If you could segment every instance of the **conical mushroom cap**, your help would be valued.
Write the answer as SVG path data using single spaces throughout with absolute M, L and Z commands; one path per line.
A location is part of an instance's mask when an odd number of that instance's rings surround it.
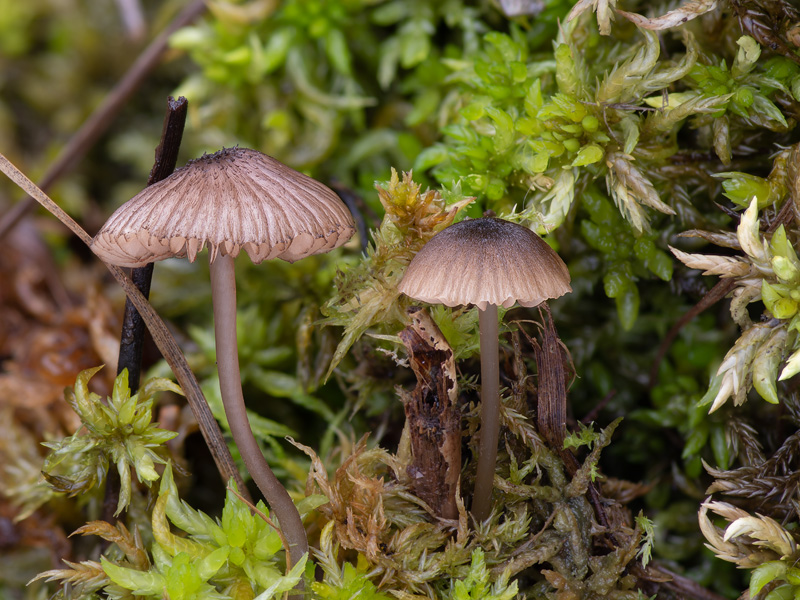
M 266 259 L 279 258 L 292 262 L 310 255 L 328 251 L 345 243 L 355 231 L 351 214 L 335 193 L 324 185 L 255 150 L 240 148 L 230 148 L 193 160 L 164 180 L 148 187 L 118 209 L 96 235 L 91 248 L 105 262 L 126 267 L 140 267 L 152 262 L 175 256 L 188 256 L 191 262 L 207 243 L 212 261 L 219 253 L 236 257 L 243 248 L 256 265 Z
M 475 304 L 483 311 L 490 303 L 508 308 L 517 302 L 523 306 L 535 306 L 547 299 L 559 297 L 571 291 L 569 273 L 565 264 L 554 250 L 535 233 L 524 227 L 501 219 L 483 218 L 463 221 L 443 230 L 432 238 L 416 255 L 409 265 L 399 286 L 400 291 L 417 300 L 453 306 L 464 304 Z

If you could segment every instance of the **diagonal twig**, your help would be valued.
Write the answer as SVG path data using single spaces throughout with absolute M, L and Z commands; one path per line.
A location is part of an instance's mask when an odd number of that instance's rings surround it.
M 109 93 L 103 102 L 83 124 L 62 149 L 41 180 L 39 186 L 43 190 L 47 190 L 53 183 L 77 164 L 109 126 L 121 108 L 155 67 L 168 45 L 168 40 L 172 33 L 194 20 L 205 10 L 205 0 L 193 0 L 173 20 L 145 49 L 126 73 L 123 78 Z M 36 205 L 36 201 L 30 196 L 15 204 L 0 220 L 0 241 Z
M 141 4 L 139 0 L 117 0 L 118 9 L 120 13 L 120 16 L 129 38 L 136 41 L 141 40 L 144 36 L 146 32 L 146 26 Z
M 188 102 L 183 96 L 176 100 L 170 96 L 167 103 L 167 109 L 160 142 L 155 153 L 155 161 L 147 182 L 148 186 L 166 178 L 174 171 L 184 128 Z M 116 372 L 120 374 L 123 370 L 127 370 L 129 389 L 135 394 L 139 387 L 141 372 L 145 325 L 144 321 L 130 300 L 126 297 L 121 331 L 119 355 Z M 120 491 L 120 482 L 118 472 L 110 468 L 107 477 L 101 518 L 113 525 L 116 521 L 115 513 Z M 144 297 L 148 299 L 153 271 L 153 262 L 143 267 L 131 269 L 131 280 Z
M 222 476 L 226 482 L 232 477 L 243 494 L 247 491 L 221 433 L 219 426 L 213 416 L 196 379 L 178 345 L 161 318 L 123 270 L 107 263 L 106 266 L 123 289 L 145 321 L 155 342 L 177 379 L 198 422 L 201 431 Z M 0 170 L 22 189 L 55 216 L 75 234 L 87 247 L 91 242 L 91 238 L 85 230 L 29 179 L 14 166 L 4 155 L 0 154 Z

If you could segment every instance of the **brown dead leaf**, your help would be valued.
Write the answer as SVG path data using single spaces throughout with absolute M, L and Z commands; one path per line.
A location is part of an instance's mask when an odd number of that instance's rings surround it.
M 11 422 L 34 432 L 41 441 L 48 435 L 52 436 L 72 433 L 80 427 L 80 420 L 64 401 L 63 394 L 64 387 L 41 378 L 20 372 L 16 365 L 10 364 L 4 373 L 0 373 L 0 406 L 13 409 Z
M 36 511 L 19 520 L 26 502 L 36 495 L 46 449 L 41 445 L 43 441 L 72 434 L 80 428 L 81 422 L 64 399 L 64 388 L 73 385 L 80 370 L 106 362 L 115 364 L 118 326 L 110 304 L 98 283 L 97 273 L 78 262 L 69 262 L 60 266 L 60 275 L 53 265 L 49 250 L 41 241 L 40 236 L 30 233 L 31 223 L 26 221 L 13 231 L 7 250 L 0 257 L 0 419 L 4 424 L 4 432 L 0 439 L 0 549 L 7 557 L 25 554 L 29 549 L 44 548 L 49 552 L 54 567 L 71 552 L 71 546 L 55 515 Z M 94 391 L 103 394 L 110 392 L 115 370 L 111 367 L 92 381 Z M 61 275 L 73 288 L 68 292 L 59 281 Z M 82 305 L 74 298 L 88 298 Z
M 0 303 L 0 356 L 4 359 L 0 366 L 0 408 L 11 408 L 9 422 L 31 431 L 39 443 L 47 437 L 74 433 L 81 423 L 63 400 L 63 388 L 73 385 L 77 374 L 84 369 L 106 363 L 115 365 L 118 348 L 117 320 L 110 304 L 95 282 L 96 275 L 78 263 L 63 266 L 68 278 L 78 289 L 73 290 L 74 296 L 87 298 L 86 304 L 77 304 L 55 282 L 49 267 L 48 249 L 31 242 L 39 236 L 23 236 L 18 240 L 16 233 L 9 250 L 0 257 Z M 114 375 L 113 369 L 108 369 L 92 381 L 94 390 L 102 394 L 109 393 Z
M 9 502 L 0 501 L 0 561 L 4 554 L 11 554 L 25 548 L 43 548 L 49 550 L 53 566 L 59 565 L 62 558 L 70 556 L 71 546 L 63 529 L 57 524 L 55 515 L 37 511 L 23 521 L 15 522 L 17 508 Z

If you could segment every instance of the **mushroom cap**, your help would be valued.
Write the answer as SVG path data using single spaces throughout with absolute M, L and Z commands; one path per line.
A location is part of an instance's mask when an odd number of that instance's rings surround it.
M 326 252 L 345 243 L 355 232 L 352 215 L 336 194 L 323 184 L 255 150 L 243 148 L 229 148 L 191 161 L 165 179 L 146 188 L 114 212 L 92 241 L 92 250 L 105 262 L 125 267 L 140 267 L 151 262 L 177 256 L 187 256 L 192 262 L 203 246 L 208 244 L 211 262 L 219 253 L 236 257 L 243 248 L 256 265 L 265 259 L 280 258 L 291 263 L 312 254 Z
M 490 303 L 508 308 L 516 302 L 527 307 L 535 306 L 547 299 L 559 297 L 571 291 L 569 270 L 557 253 L 535 233 L 525 227 L 500 219 L 490 217 L 463 221 L 446 228 L 437 234 L 418 252 L 409 265 L 399 286 L 400 291 L 417 300 L 453 306 L 464 304 L 475 304 L 483 311 Z

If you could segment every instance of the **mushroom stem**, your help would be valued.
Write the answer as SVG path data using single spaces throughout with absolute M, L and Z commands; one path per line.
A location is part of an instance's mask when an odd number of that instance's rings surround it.
M 236 294 L 234 264 L 232 256 L 219 254 L 210 264 L 210 272 L 218 370 L 222 400 L 231 432 L 249 473 L 264 496 L 278 520 L 289 547 L 287 551 L 290 564 L 295 565 L 308 550 L 307 535 L 298 511 L 286 490 L 276 477 L 266 461 L 249 425 L 241 386 L 236 327 Z
M 481 363 L 481 423 L 477 469 L 472 505 L 472 513 L 477 521 L 483 521 L 490 515 L 491 501 L 499 435 L 499 355 L 498 342 L 499 334 L 497 305 L 489 304 L 485 310 L 478 309 Z

